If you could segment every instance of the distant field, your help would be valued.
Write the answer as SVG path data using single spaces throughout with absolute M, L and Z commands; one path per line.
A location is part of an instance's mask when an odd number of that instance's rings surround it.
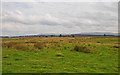
M 2 69 L 3 73 L 117 73 L 118 71 L 118 48 L 119 48 L 118 44 L 118 39 L 117 37 L 99 36 L 93 37 L 95 36 L 84 36 L 82 37 L 25 37 L 7 38 L 3 38 L 2 41 L 2 65 L 3 66 Z

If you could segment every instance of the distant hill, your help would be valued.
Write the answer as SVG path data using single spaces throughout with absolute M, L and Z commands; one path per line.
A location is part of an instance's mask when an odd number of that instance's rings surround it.
M 104 32 L 92 32 L 90 33 L 83 33 L 73 34 L 76 35 L 105 35 L 103 34 L 108 35 L 116 35 L 117 37 L 118 33 L 114 33 Z
M 119 35 L 120 37 L 120 33 L 115 33 L 103 32 L 89 32 L 87 33 L 83 33 L 71 34 L 62 34 L 63 35 L 105 35 L 103 34 L 107 35 L 111 35 L 118 36 Z M 30 35 L 22 35 L 10 36 L 0 36 L 1 37 L 18 37 L 31 36 L 46 36 L 55 35 L 56 36 L 61 34 L 58 34 L 52 33 L 48 33 L 46 34 L 42 34 Z

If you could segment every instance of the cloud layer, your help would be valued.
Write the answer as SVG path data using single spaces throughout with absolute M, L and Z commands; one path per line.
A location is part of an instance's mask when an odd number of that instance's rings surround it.
M 98 3 L 100 2 L 66 2 L 68 3 L 64 2 L 57 3 L 53 2 L 49 3 L 43 2 L 4 2 L 3 5 L 3 12 L 2 16 L 3 26 L 3 35 L 20 35 L 31 34 L 50 33 L 71 33 L 90 32 L 117 32 L 118 30 L 118 7 L 117 2 L 104 2 Z

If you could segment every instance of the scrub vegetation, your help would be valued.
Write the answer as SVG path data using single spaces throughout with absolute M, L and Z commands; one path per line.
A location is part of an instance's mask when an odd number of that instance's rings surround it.
M 3 73 L 117 73 L 118 71 L 118 50 L 119 48 L 118 44 L 118 39 L 117 37 L 107 36 L 93 36 L 69 37 L 62 37 L 48 36 L 46 37 L 21 37 L 3 38 L 2 41 L 2 69 Z

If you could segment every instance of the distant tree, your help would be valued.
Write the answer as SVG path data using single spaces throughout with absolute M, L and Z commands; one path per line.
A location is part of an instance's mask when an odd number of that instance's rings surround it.
M 106 36 L 106 34 L 103 35 Z
M 47 37 L 49 36 L 44 36 Z
M 51 35 L 52 38 L 54 35 Z
M 59 37 L 62 37 L 62 34 L 60 34 Z
M 72 35 L 72 37 L 75 37 L 75 35 Z

